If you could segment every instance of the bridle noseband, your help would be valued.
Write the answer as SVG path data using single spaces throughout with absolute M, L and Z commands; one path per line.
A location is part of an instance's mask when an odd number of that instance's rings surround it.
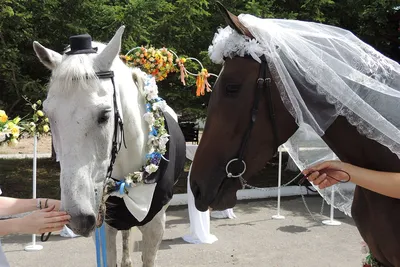
M 259 103 L 263 92 L 266 94 L 270 121 L 271 121 L 274 138 L 274 150 L 272 151 L 277 151 L 279 145 L 278 142 L 278 133 L 277 129 L 275 112 L 274 107 L 272 101 L 271 84 L 272 80 L 269 76 L 267 70 L 268 70 L 267 61 L 264 55 L 261 59 L 259 74 L 257 81 L 257 85 L 255 89 L 254 96 L 254 100 L 251 112 L 250 122 L 242 140 L 240 148 L 238 154 L 237 158 L 233 158 L 227 163 L 226 168 L 227 178 L 240 178 L 242 185 L 244 180 L 242 176 L 246 171 L 246 164 L 244 160 L 244 157 L 246 150 L 251 134 L 252 130 L 257 118 L 259 107 Z M 232 165 L 241 163 L 242 167 L 241 171 L 236 171 L 230 170 L 231 165 Z M 232 168 L 238 169 L 237 165 Z

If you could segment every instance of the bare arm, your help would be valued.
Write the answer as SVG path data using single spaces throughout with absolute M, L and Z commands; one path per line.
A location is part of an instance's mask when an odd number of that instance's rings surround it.
M 390 197 L 396 198 L 400 199 L 400 173 L 375 171 L 367 169 L 344 163 L 344 169 L 350 174 L 352 182 L 362 187 Z
M 19 199 L 7 197 L 0 197 L 0 216 L 14 215 L 16 214 L 28 212 L 33 211 L 37 209 L 37 200 L 33 199 Z
M 308 175 L 308 180 L 323 189 L 336 183 L 340 180 L 348 180 L 348 176 L 345 172 L 349 174 L 351 179 L 350 181 L 362 187 L 389 197 L 400 199 L 400 173 L 390 172 L 381 172 L 359 167 L 346 163 L 338 161 L 326 161 L 316 165 L 303 171 L 303 174 Z M 330 177 L 336 178 L 334 180 Z
M 40 210 L 35 211 L 21 218 L 9 219 L 4 220 L 0 220 L 0 236 L 12 234 L 40 234 L 46 232 L 52 232 L 60 230 L 67 224 L 69 223 L 70 216 L 65 213 L 67 212 L 54 211 L 55 207 L 54 205 L 47 208 Z
M 16 219 L 12 219 L 0 220 L 0 236 L 2 236 L 12 234 L 16 234 L 20 232 L 21 226 L 21 219 L 19 218 L 14 218 Z
M 45 204 L 45 199 L 16 199 L 18 198 L 2 197 L 0 195 L 0 216 L 5 216 L 18 214 L 32 211 L 37 210 L 37 206 L 38 200 L 40 201 L 42 208 L 44 208 Z M 55 206 L 55 210 L 59 210 L 60 206 L 60 201 L 51 199 L 49 199 L 48 202 L 48 206 L 52 206 L 53 205 Z

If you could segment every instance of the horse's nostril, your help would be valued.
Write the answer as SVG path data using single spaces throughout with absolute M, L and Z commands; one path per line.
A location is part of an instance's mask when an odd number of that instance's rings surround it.
M 79 216 L 79 220 L 82 226 L 83 226 L 90 229 L 90 228 L 94 227 L 94 226 L 96 222 L 96 218 L 94 214 L 83 214 Z
M 86 216 L 87 224 L 91 226 L 95 224 L 96 222 L 96 218 L 94 214 L 90 214 L 92 215 L 88 215 Z

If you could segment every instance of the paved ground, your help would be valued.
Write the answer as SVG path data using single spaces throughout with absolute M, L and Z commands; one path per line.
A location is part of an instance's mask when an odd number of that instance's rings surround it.
M 273 267 L 354 267 L 361 266 L 360 236 L 351 218 L 336 212 L 335 218 L 343 223 L 339 226 L 326 226 L 320 223 L 326 217 L 316 215 L 317 221 L 313 220 L 305 208 L 302 199 L 300 197 L 282 200 L 282 214 L 286 216 L 286 220 L 272 220 L 271 216 L 275 214 L 276 200 L 241 202 L 234 210 L 238 219 L 211 219 L 211 232 L 217 236 L 219 240 L 211 245 L 205 244 L 195 245 L 184 242 L 181 237 L 189 232 L 189 221 L 186 207 L 170 207 L 167 213 L 167 229 L 158 255 L 157 266 L 179 267 L 188 266 L 198 267 L 211 266 L 226 267 L 230 266 Z M 26 252 L 22 249 L 30 240 L 31 236 L 10 236 L 3 239 L 3 247 L 12 267 L 88 267 L 95 266 L 95 248 L 91 238 L 78 237 L 73 239 L 65 238 L 53 235 L 40 252 Z M 140 260 L 141 234 L 135 229 L 136 246 L 133 258 L 137 267 Z M 322 198 L 316 197 L 307 197 L 307 203 L 313 212 L 319 213 Z M 329 207 L 325 206 L 325 216 L 329 211 Z

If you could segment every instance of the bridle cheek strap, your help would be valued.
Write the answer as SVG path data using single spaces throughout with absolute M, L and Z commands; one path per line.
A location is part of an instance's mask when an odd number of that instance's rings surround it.
M 246 169 L 246 164 L 244 160 L 244 157 L 251 134 L 253 128 L 257 118 L 259 108 L 259 104 L 263 90 L 266 95 L 270 120 L 274 137 L 274 151 L 276 151 L 279 145 L 278 135 L 275 112 L 274 107 L 272 101 L 271 82 L 271 78 L 267 76 L 267 61 L 263 56 L 260 66 L 259 74 L 256 87 L 254 94 L 254 98 L 253 105 L 251 111 L 251 117 L 249 125 L 245 133 L 238 153 L 238 157 L 230 160 L 226 166 L 226 172 L 228 178 L 234 178 L 241 177 L 245 173 Z M 242 166 L 241 171 L 235 171 L 229 169 L 230 165 L 235 163 L 240 164 L 241 162 Z
M 105 79 L 110 78 L 113 86 L 113 94 L 114 116 L 114 129 L 112 143 L 111 158 L 109 167 L 108 167 L 106 179 L 111 178 L 113 169 L 117 155 L 121 148 L 123 142 L 125 149 L 126 146 L 124 134 L 123 119 L 121 111 L 120 113 L 121 107 L 121 103 L 118 89 L 115 85 L 114 76 L 114 71 L 102 71 L 100 72 L 96 72 L 97 77 L 100 79 Z

